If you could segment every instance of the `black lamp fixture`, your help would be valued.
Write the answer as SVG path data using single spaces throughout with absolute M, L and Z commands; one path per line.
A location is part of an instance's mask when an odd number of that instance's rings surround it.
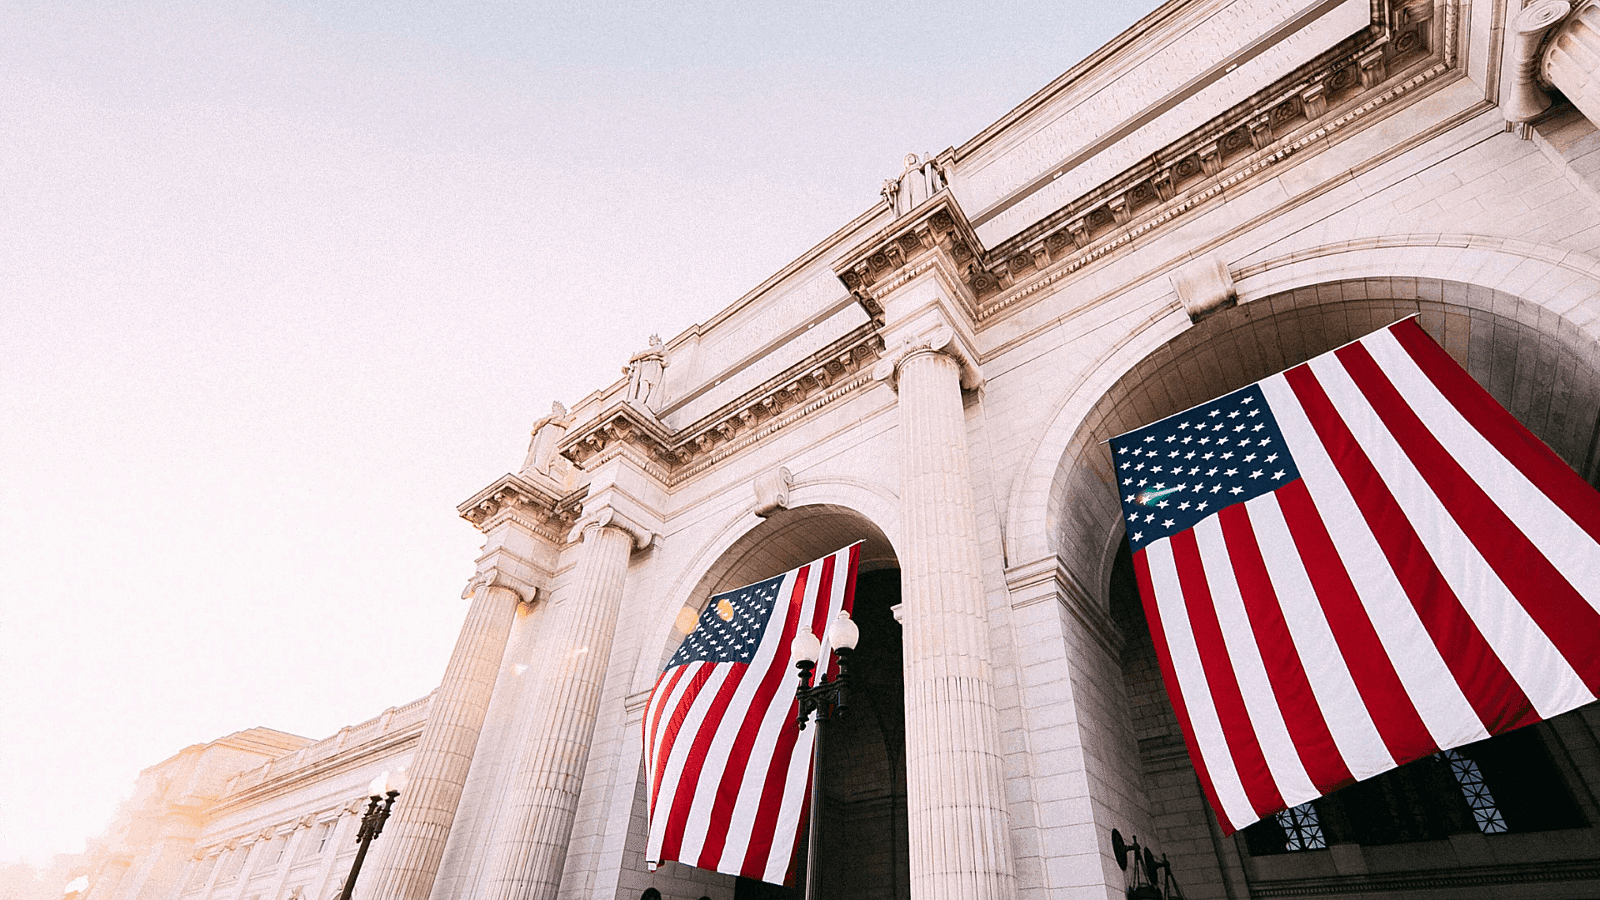
M 338 900 L 351 900 L 356 882 L 371 842 L 379 836 L 405 781 L 403 773 L 384 772 L 375 778 L 369 788 L 369 803 L 363 815 L 357 838 L 361 844 Z
M 1164 853 L 1159 863 L 1148 846 L 1141 848 L 1136 836 L 1131 842 L 1125 841 L 1119 830 L 1113 828 L 1111 834 L 1112 850 L 1120 868 L 1125 871 L 1129 869 L 1130 857 L 1134 867 L 1131 881 L 1126 890 L 1127 900 L 1183 900 L 1182 892 L 1173 876 L 1170 862 Z
M 821 641 L 808 629 L 802 630 L 793 640 L 791 648 L 798 679 L 796 694 L 798 703 L 797 724 L 800 730 L 805 729 L 812 714 L 816 714 L 817 733 L 813 743 L 813 753 L 808 844 L 808 857 L 805 898 L 813 900 L 817 897 L 821 798 L 821 774 L 823 722 L 842 716 L 848 707 L 849 660 L 859 640 L 859 630 L 846 611 L 840 610 L 829 632 L 831 647 L 839 662 L 837 678 L 830 678 L 825 670 L 813 686 L 812 677 L 821 654 Z

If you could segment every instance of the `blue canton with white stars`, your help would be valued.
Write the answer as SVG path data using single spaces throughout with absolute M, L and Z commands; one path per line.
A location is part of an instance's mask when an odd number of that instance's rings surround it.
M 697 661 L 750 663 L 771 618 L 784 576 L 776 577 L 712 597 L 699 619 L 696 627 L 669 661 L 667 669 Z
M 1131 547 L 1135 552 L 1151 542 L 1182 532 L 1224 508 L 1268 493 L 1301 477 L 1259 385 L 1252 385 L 1111 440 L 1113 463 Z

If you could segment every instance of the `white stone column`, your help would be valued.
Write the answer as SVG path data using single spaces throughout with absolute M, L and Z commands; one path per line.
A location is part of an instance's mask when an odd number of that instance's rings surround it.
M 518 592 L 480 576 L 473 591 L 471 605 L 440 685 L 433 698 L 408 777 L 409 783 L 399 798 L 381 839 L 383 854 L 372 887 L 362 885 L 364 895 L 392 900 L 426 900 L 429 896 L 468 773 L 519 601 Z
M 631 551 L 636 545 L 636 535 L 612 520 L 609 509 L 581 525 L 583 540 L 573 580 L 565 598 L 554 607 L 550 635 L 542 646 L 541 676 L 528 709 L 530 742 L 517 762 L 506 800 L 506 817 L 491 842 L 492 866 L 483 895 L 496 900 L 529 900 L 556 897 L 587 760 Z
M 1600 0 L 1584 0 L 1557 28 L 1546 44 L 1541 60 L 1540 73 L 1542 79 L 1561 91 L 1594 125 L 1600 126 Z
M 905 671 L 906 753 L 912 896 L 916 900 L 985 900 L 1014 896 L 1014 886 L 986 609 L 981 582 L 978 531 L 969 473 L 961 378 L 964 354 L 956 352 L 948 326 L 940 326 L 933 337 L 903 348 L 894 375 L 898 379 L 903 545 L 900 550 Z

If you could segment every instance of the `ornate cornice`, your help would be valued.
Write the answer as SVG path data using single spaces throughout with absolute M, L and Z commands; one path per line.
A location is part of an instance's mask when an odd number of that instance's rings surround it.
M 941 255 L 960 280 L 956 300 L 967 306 L 975 324 L 1041 294 L 1048 286 L 1102 258 L 1133 246 L 1136 240 L 1222 201 L 1227 191 L 1382 111 L 1457 66 L 1459 11 L 1452 1 L 1437 14 L 1431 0 L 1378 0 L 1376 24 L 1327 51 L 1279 81 L 992 248 L 985 248 L 948 189 L 881 230 L 833 268 L 841 281 L 871 315 L 882 315 L 881 297 L 935 265 L 932 257 Z
M 622 446 L 630 446 L 640 455 L 638 461 L 649 469 L 675 465 L 679 460 L 673 449 L 672 433 L 647 410 L 632 402 L 620 401 L 594 419 L 570 429 L 560 444 L 558 452 L 581 468 L 591 469 Z
M 562 543 L 575 517 L 570 498 L 559 496 L 528 479 L 508 473 L 458 506 L 458 513 L 481 531 L 487 533 L 506 522 L 513 522 L 524 529 L 558 545 Z
M 871 382 L 867 374 L 884 349 L 883 339 L 868 322 L 692 423 L 674 430 L 631 403 L 618 403 L 596 417 L 569 430 L 559 449 L 563 456 L 590 472 L 612 459 L 623 455 L 668 488 L 704 472 L 715 464 Z
M 951 192 L 944 190 L 885 227 L 832 267 L 836 275 L 874 321 L 883 315 L 882 299 L 902 285 L 938 265 L 940 258 L 954 275 L 951 292 L 970 318 L 975 319 L 983 300 L 1001 288 L 1001 282 L 985 260 L 980 241 Z

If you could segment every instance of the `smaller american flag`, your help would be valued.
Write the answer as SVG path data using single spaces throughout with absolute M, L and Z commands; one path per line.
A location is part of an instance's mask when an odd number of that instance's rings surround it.
M 646 861 L 651 869 L 667 860 L 778 884 L 789 879 L 804 818 L 815 729 L 798 730 L 790 663 L 790 645 L 801 627 L 822 634 L 840 610 L 852 610 L 859 542 L 792 571 L 712 597 L 695 628 L 668 662 L 648 701 L 643 722 L 650 819 Z M 828 635 L 824 634 L 823 666 L 829 663 Z

